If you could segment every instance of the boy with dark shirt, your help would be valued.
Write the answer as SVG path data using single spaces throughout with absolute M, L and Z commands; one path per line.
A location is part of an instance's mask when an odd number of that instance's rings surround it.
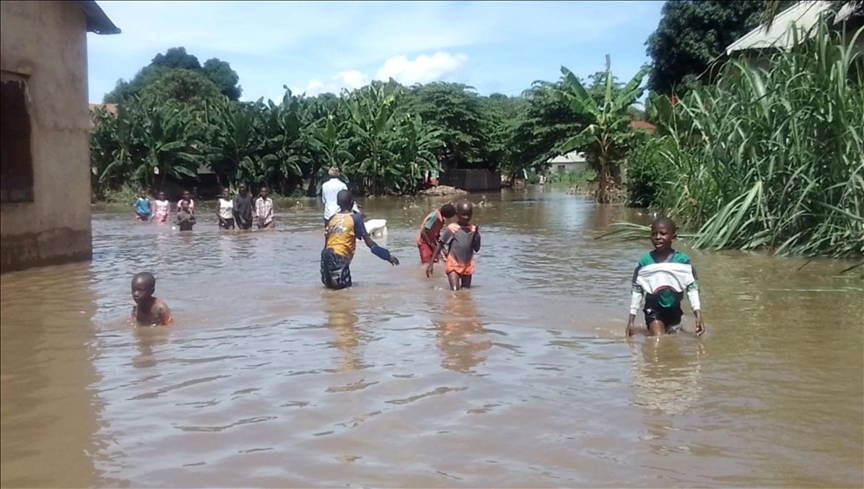
M 251 229 L 253 223 L 254 201 L 248 190 L 248 187 L 246 183 L 241 183 L 238 188 L 238 194 L 234 200 L 234 207 L 233 211 L 238 229 L 246 230 Z
M 327 288 L 338 290 L 353 286 L 349 267 L 356 250 L 356 240 L 362 239 L 375 255 L 395 266 L 399 264 L 399 260 L 395 257 L 391 256 L 388 250 L 377 245 L 366 231 L 362 216 L 353 212 L 354 202 L 353 196 L 349 190 L 342 190 L 337 195 L 337 203 L 339 207 L 339 212 L 332 216 L 328 222 L 325 233 L 325 245 L 321 255 L 321 276 L 322 282 Z
M 189 202 L 185 200 L 180 200 L 180 208 L 176 217 L 177 221 L 176 222 L 180 231 L 191 231 L 193 227 L 196 223 L 196 219 L 189 209 Z
M 136 305 L 132 308 L 131 318 L 140 326 L 166 325 L 170 324 L 173 320 L 170 309 L 161 299 L 154 297 L 156 280 L 152 274 L 146 272 L 142 272 L 135 275 L 132 280 L 131 287 L 133 299 Z

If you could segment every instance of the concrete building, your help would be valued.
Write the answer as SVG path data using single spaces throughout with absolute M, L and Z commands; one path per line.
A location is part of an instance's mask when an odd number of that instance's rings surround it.
M 87 33 L 112 34 L 121 32 L 94 1 L 4 1 L 0 2 L 0 72 L 2 133 L 0 167 L 0 273 L 42 265 L 89 259 L 92 255 L 90 201 L 89 118 L 87 67 Z
M 576 151 L 572 151 L 568 153 L 551 158 L 547 161 L 551 170 L 559 173 L 576 172 L 582 172 L 588 169 L 588 164 L 585 156 L 583 152 Z

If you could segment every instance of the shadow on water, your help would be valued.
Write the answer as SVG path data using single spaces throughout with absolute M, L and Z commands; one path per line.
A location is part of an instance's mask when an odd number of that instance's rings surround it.
M 367 199 L 363 204 L 368 217 L 388 219 L 386 245 L 404 264 L 394 268 L 376 258 L 361 243 L 351 267 L 356 287 L 335 293 L 321 288 L 318 263 L 323 241 L 319 208 L 298 208 L 277 213 L 277 227 L 270 232 L 218 232 L 214 216 L 202 214 L 193 232 L 180 234 L 167 225 L 133 223 L 126 214 L 96 214 L 93 223 L 94 261 L 2 276 L 2 376 L 2 486 L 293 487 L 352 485 L 421 487 L 734 486 L 856 486 L 864 476 L 864 339 L 861 280 L 835 273 L 849 265 L 822 259 L 798 271 L 803 261 L 736 252 L 689 252 L 699 273 L 708 332 L 701 340 L 687 334 L 624 341 L 631 273 L 648 244 L 596 240 L 617 218 L 646 223 L 650 217 L 628 208 L 594 205 L 590 200 L 549 191 L 488 195 L 474 213 L 485 235 L 472 290 L 451 293 L 441 272 L 425 279 L 414 240 L 421 218 L 446 199 Z M 131 275 L 146 269 L 157 275 L 157 294 L 171 306 L 176 323 L 168 328 L 134 328 L 129 325 Z

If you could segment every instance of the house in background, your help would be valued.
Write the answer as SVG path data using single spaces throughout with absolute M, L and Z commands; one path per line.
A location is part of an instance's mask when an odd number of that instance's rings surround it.
M 794 46 L 796 35 L 799 42 L 809 37 L 822 18 L 831 14 L 831 2 L 810 0 L 798 2 L 777 15 L 769 29 L 762 25 L 754 29 L 726 48 L 725 56 L 741 56 L 757 66 L 766 67 L 768 60 L 762 55 L 767 51 L 788 49 Z M 857 30 L 864 26 L 864 6 L 854 6 L 850 1 L 838 11 L 831 24 L 834 29 L 845 29 L 847 42 L 851 40 Z M 855 43 L 859 52 L 864 54 L 864 36 L 859 36 Z
M 551 170 L 559 173 L 576 172 L 582 172 L 588 169 L 587 160 L 584 153 L 579 151 L 572 151 L 564 155 L 560 155 L 550 159 L 547 162 Z
M 121 32 L 94 1 L 4 1 L 0 2 L 0 85 L 2 92 L 0 107 L 1 132 L 0 139 L 0 273 L 42 265 L 89 259 L 92 255 L 91 235 L 88 83 L 87 76 L 87 33 L 114 34 Z

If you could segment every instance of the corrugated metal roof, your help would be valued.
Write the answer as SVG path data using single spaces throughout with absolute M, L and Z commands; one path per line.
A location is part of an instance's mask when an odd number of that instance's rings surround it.
M 802 40 L 809 36 L 821 17 L 830 12 L 831 3 L 827 1 L 801 1 L 777 15 L 769 30 L 762 24 L 726 48 L 727 55 L 737 51 L 771 48 L 780 49 L 787 49 L 792 47 L 794 42 L 794 30 L 798 30 L 798 39 Z M 846 4 L 837 14 L 834 22 L 840 22 L 846 19 L 854 12 L 854 7 L 850 4 Z
M 572 151 L 572 152 L 549 159 L 547 162 L 553 164 L 584 163 L 586 159 L 583 153 L 576 151 Z
M 87 28 L 88 32 L 105 35 L 112 34 L 119 34 L 121 31 L 110 19 L 101 8 L 94 0 L 82 0 L 77 2 L 84 12 L 87 19 Z

